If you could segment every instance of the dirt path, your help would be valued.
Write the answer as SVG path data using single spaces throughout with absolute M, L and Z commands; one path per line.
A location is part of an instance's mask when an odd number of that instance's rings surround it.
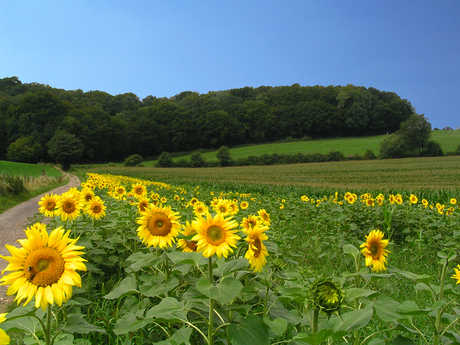
M 24 231 L 29 224 L 29 219 L 38 213 L 39 204 L 38 203 L 45 194 L 55 193 L 53 194 L 63 194 L 71 188 L 80 186 L 80 180 L 76 176 L 69 174 L 66 175 L 70 177 L 68 183 L 64 186 L 59 187 L 53 190 L 38 196 L 14 207 L 0 214 L 0 255 L 7 256 L 12 256 L 5 247 L 6 244 L 21 247 L 16 240 L 25 238 Z M 14 296 L 6 296 L 7 286 L 0 285 L 0 313 L 6 312 L 7 306 L 14 300 Z M 6 260 L 0 258 L 0 272 L 7 267 L 8 263 Z M 5 272 L 7 275 L 9 272 Z

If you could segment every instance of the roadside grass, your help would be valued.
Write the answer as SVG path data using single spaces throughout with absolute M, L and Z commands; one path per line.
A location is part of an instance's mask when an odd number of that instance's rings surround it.
M 4 161 L 0 161 L 0 176 L 10 175 L 20 177 L 23 183 L 25 190 L 16 195 L 12 193 L 0 194 L 0 213 L 1 213 L 17 205 L 43 193 L 45 193 L 53 189 L 66 184 L 68 179 L 64 178 L 64 173 L 61 171 L 51 166 L 43 164 L 29 164 Z M 42 170 L 45 170 L 45 176 L 42 175 Z
M 379 136 L 360 137 L 348 138 L 337 138 L 302 141 L 284 142 L 254 145 L 230 148 L 230 153 L 233 159 L 242 159 L 251 156 L 261 156 L 265 154 L 294 154 L 298 153 L 309 154 L 313 154 L 317 153 L 324 154 L 335 151 L 339 151 L 343 153 L 346 158 L 357 154 L 361 156 L 369 149 L 373 151 L 376 156 L 379 156 L 380 143 L 386 135 Z M 454 152 L 460 143 L 460 130 L 452 131 L 447 131 L 437 130 L 432 132 L 431 139 L 439 142 L 444 152 Z M 202 157 L 208 161 L 217 161 L 216 155 L 217 149 L 215 151 L 203 152 Z M 172 160 L 176 162 L 182 159 L 190 161 L 190 154 L 174 157 Z M 147 167 L 154 167 L 157 161 L 151 160 L 142 164 Z

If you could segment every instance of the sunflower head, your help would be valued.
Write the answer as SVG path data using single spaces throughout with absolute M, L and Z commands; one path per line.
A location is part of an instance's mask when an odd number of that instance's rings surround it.
M 51 193 L 52 194 L 47 194 L 41 198 L 38 204 L 40 205 L 39 212 L 45 215 L 45 217 L 54 217 L 56 214 L 58 204 L 60 196 L 59 195 L 55 195 Z
M 103 201 L 100 197 L 96 196 L 87 204 L 86 209 L 86 213 L 92 218 L 97 220 L 100 219 L 106 215 L 105 210 L 106 210 L 106 206 L 105 206 Z
M 190 237 L 195 235 L 196 231 L 193 227 L 189 221 L 186 221 L 186 225 L 185 225 L 181 235 L 185 237 L 184 238 L 180 238 L 177 243 L 177 248 L 181 248 L 183 252 L 196 252 L 197 250 L 197 242 L 190 239 Z
M 267 262 L 266 257 L 269 256 L 268 252 L 263 242 L 268 239 L 267 234 L 266 236 L 265 231 L 269 228 L 261 224 L 257 224 L 246 231 L 247 235 L 245 240 L 248 244 L 248 248 L 246 252 L 245 257 L 250 262 L 250 268 L 254 270 L 254 272 L 261 272 L 263 267 Z
M 328 316 L 339 313 L 342 306 L 344 302 L 345 297 L 345 293 L 343 289 L 336 283 L 329 279 L 320 279 L 313 283 L 310 289 L 311 297 L 310 297 L 315 309 L 325 312 Z
M 365 257 L 366 266 L 372 266 L 372 270 L 376 272 L 380 271 L 385 270 L 386 257 L 388 256 L 389 251 L 385 249 L 389 245 L 389 240 L 383 240 L 384 234 L 379 230 L 372 230 L 369 235 L 366 236 L 366 241 L 359 247 L 363 248 L 361 251 Z
M 460 284 L 460 265 L 457 265 L 457 268 L 454 268 L 455 273 L 451 278 L 455 279 L 457 280 L 456 285 L 459 284 Z
M 5 245 L 12 255 L 11 257 L 0 256 L 10 263 L 4 271 L 13 271 L 0 279 L 3 285 L 10 285 L 6 294 L 11 295 L 17 293 L 16 300 L 20 303 L 25 299 L 24 306 L 35 297 L 35 306 L 46 310 L 47 306 L 55 302 L 60 306 L 70 298 L 73 285 L 81 287 L 81 279 L 76 270 L 86 270 L 81 250 L 85 247 L 75 245 L 78 239 L 69 239 L 70 231 L 66 232 L 60 226 L 48 234 L 45 224 L 36 223 L 25 231 L 27 239 L 19 240 L 21 248 Z

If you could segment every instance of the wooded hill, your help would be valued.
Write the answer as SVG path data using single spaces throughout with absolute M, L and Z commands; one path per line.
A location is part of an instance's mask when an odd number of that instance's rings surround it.
M 52 161 L 48 151 L 50 141 L 58 132 L 72 135 L 84 149 L 79 162 L 99 162 L 120 161 L 132 154 L 139 154 L 145 157 L 152 157 L 164 152 L 191 151 L 201 148 L 207 149 L 246 144 L 272 142 L 288 138 L 304 138 L 352 137 L 376 135 L 395 132 L 401 123 L 409 118 L 415 112 L 409 101 L 399 97 L 396 93 L 353 85 L 341 86 L 274 86 L 246 87 L 221 91 L 211 91 L 205 94 L 189 91 L 167 98 L 148 96 L 141 100 L 133 92 L 114 96 L 102 91 L 63 90 L 36 83 L 23 83 L 16 77 L 0 79 L 0 159 L 7 159 L 8 147 L 19 140 L 33 151 L 29 162 Z

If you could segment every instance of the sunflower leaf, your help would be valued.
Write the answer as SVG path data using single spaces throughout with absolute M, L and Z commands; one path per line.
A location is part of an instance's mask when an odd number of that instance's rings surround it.
M 354 246 L 351 244 L 347 244 L 343 246 L 343 250 L 345 254 L 350 254 L 355 260 L 359 254 L 360 256 L 360 251 Z
M 259 318 L 253 315 L 249 315 L 242 322 L 237 324 L 233 323 L 228 326 L 227 329 L 230 342 L 235 345 L 269 345 L 270 341 L 269 337 L 269 333 L 267 325 Z
M 136 279 L 133 274 L 129 275 L 121 281 L 119 285 L 108 294 L 104 296 L 103 297 L 103 298 L 110 299 L 117 299 L 117 298 L 126 296 L 130 294 L 138 292 L 136 289 Z
M 167 292 L 171 291 L 179 285 L 179 280 L 175 278 L 173 278 L 165 282 L 163 282 L 159 284 L 155 282 L 150 281 L 139 287 L 139 290 L 144 296 L 149 297 L 153 297 L 163 295 L 161 294 L 167 295 Z
M 196 283 L 196 287 L 198 291 L 199 291 L 208 297 L 213 299 L 217 301 L 223 305 L 231 301 L 238 296 L 243 287 L 243 285 L 237 279 L 230 277 L 225 277 L 216 285 L 212 284 L 206 279 L 202 278 Z
M 202 253 L 192 252 L 182 252 L 176 251 L 178 252 L 171 252 L 167 253 L 168 258 L 176 265 L 179 264 L 189 264 L 194 266 L 198 266 L 199 262 L 203 258 Z
M 97 327 L 87 322 L 82 314 L 70 314 L 68 317 L 65 327 L 62 329 L 66 332 L 72 333 L 87 334 L 91 332 L 107 333 L 104 329 Z
M 249 261 L 245 258 L 241 258 L 234 260 L 226 261 L 215 269 L 213 273 L 220 277 L 224 277 L 228 275 L 233 272 L 240 270 L 244 268 L 245 270 L 249 265 Z

